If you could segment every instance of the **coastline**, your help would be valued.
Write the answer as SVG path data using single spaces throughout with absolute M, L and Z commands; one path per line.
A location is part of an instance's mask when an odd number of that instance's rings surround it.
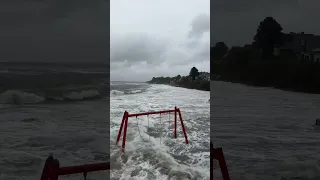
M 161 84 L 170 86 L 175 87 L 183 88 L 188 89 L 200 90 L 201 91 L 210 91 L 210 89 L 208 90 L 207 89 L 195 88 L 185 87 L 173 84 L 158 83 L 152 83 L 146 82 L 149 84 Z M 210 81 L 207 82 L 210 84 Z
M 153 77 L 152 80 L 146 82 L 146 83 L 153 84 L 162 84 L 189 89 L 194 89 L 204 91 L 210 91 L 210 74 L 206 72 L 201 72 L 196 76 L 195 77 L 189 76 L 182 76 L 178 75 L 174 77 Z
M 305 88 L 301 87 L 295 87 L 297 88 L 291 87 L 284 87 L 273 85 L 261 85 L 258 83 L 251 82 L 239 80 L 231 79 L 214 78 L 209 81 L 214 81 L 225 82 L 236 83 L 248 86 L 255 87 L 265 87 L 272 88 L 284 91 L 291 92 L 301 93 L 312 94 L 320 94 L 320 90 L 310 89 Z

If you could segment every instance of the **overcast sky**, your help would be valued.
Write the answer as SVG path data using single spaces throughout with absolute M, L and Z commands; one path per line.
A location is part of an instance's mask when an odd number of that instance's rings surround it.
M 299 32 L 312 33 L 320 35 L 320 25 L 317 20 L 320 15 L 319 6 L 320 8 L 320 0 L 215 0 L 211 2 L 211 44 L 214 44 L 219 41 L 223 41 L 227 43 L 228 46 L 235 45 L 243 45 L 247 43 L 251 43 L 254 35 L 259 24 L 265 17 L 270 16 L 274 17 L 282 26 L 285 32 Z
M 12 0 L 0 0 L 0 61 L 37 61 L 46 62 L 51 61 L 58 62 L 109 62 L 109 8 L 108 3 L 104 0 Z
M 193 66 L 197 67 L 201 71 L 209 71 L 210 19 L 210 0 L 162 0 L 158 1 L 146 0 L 111 0 L 110 6 L 110 40 L 111 46 L 110 51 L 111 65 L 111 80 L 140 81 L 150 80 L 153 76 L 166 76 L 187 75 Z

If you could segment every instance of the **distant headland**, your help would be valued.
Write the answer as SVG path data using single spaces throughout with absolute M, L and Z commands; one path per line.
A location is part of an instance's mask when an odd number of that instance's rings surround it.
M 154 84 L 164 84 L 179 87 L 191 89 L 194 89 L 206 91 L 210 91 L 210 73 L 206 72 L 199 72 L 197 68 L 195 67 L 192 67 L 188 76 L 184 76 L 178 75 L 174 77 L 162 77 L 164 76 L 158 77 L 153 77 L 152 80 L 148 81 L 147 82 L 147 83 Z

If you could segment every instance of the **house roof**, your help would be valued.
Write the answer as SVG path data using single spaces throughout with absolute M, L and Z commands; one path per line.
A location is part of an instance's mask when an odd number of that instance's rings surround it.
M 291 34 L 286 34 L 286 35 L 291 37 L 289 41 L 287 41 L 284 45 L 279 48 L 282 49 L 292 49 L 296 52 L 300 52 L 303 51 L 303 44 L 301 43 L 305 42 L 306 44 L 307 51 L 311 51 L 311 50 L 320 48 L 320 36 L 315 35 L 313 34 L 295 33 L 289 33 Z

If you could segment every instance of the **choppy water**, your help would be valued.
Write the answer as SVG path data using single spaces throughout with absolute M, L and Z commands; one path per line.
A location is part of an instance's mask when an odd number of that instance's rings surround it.
M 180 88 L 162 85 L 149 85 L 142 83 L 134 83 L 112 82 L 110 95 L 111 101 L 110 117 L 111 121 L 110 126 L 111 130 L 110 142 L 112 171 L 111 172 L 111 179 L 128 179 L 132 180 L 163 179 L 179 179 L 183 180 L 192 179 L 209 179 L 209 114 L 209 92 L 200 91 Z M 149 115 L 149 132 L 147 117 L 129 118 L 128 130 L 125 153 L 121 153 L 121 139 L 119 145 L 114 145 L 124 111 L 131 113 L 154 111 L 168 109 L 172 109 L 176 106 L 181 109 L 190 145 L 186 145 L 184 139 L 180 124 L 178 121 L 178 139 L 173 138 L 173 113 L 169 119 L 169 114 L 163 114 L 160 122 L 159 115 Z
M 281 180 L 316 180 L 320 179 L 320 128 L 314 127 L 316 118 L 320 118 L 320 95 L 288 92 L 269 88 L 261 88 L 249 87 L 244 85 L 211 81 L 211 105 L 210 109 L 211 113 L 211 139 L 215 147 L 223 147 L 223 148 L 232 180 Z M 215 178 L 220 176 L 219 169 L 215 169 Z M 218 167 L 216 162 L 214 167 Z
M 8 180 L 35 179 L 39 179 L 46 158 L 51 152 L 60 162 L 61 166 L 75 165 L 95 162 L 108 161 L 108 156 L 109 146 L 108 142 L 109 134 L 109 92 L 108 87 L 109 82 L 107 73 L 103 73 L 101 69 L 84 67 L 80 68 L 51 67 L 45 66 L 30 67 L 23 65 L 12 65 L 9 67 L 1 66 L 0 79 L 0 158 L 0 179 Z M 88 179 L 107 179 L 109 172 L 88 173 Z M 83 179 L 82 174 L 68 176 L 58 179 Z M 110 70 L 106 69 L 103 71 L 107 72 Z

